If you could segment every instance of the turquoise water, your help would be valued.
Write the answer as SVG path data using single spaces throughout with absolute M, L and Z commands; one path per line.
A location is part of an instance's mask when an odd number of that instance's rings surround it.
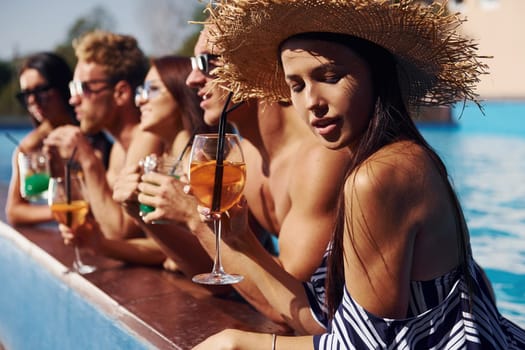
M 14 127 L 8 128 L 0 125 L 0 182 L 4 183 L 8 183 L 11 175 L 11 171 L 12 153 L 15 148 L 14 140 L 13 140 L 5 135 L 9 134 L 13 138 L 17 140 L 21 140 L 31 129 L 27 127 Z
M 40 266 L 38 261 L 28 258 L 28 252 L 38 255 L 35 251 L 23 250 L 9 239 L 0 234 L 0 279 L 2 283 L 0 298 L 0 348 L 20 350 L 95 349 L 114 349 L 141 350 L 152 349 L 143 339 L 118 322 L 119 313 L 106 313 L 88 301 L 63 280 L 71 282 L 69 278 L 59 279 L 53 274 Z
M 506 317 L 525 328 L 525 121 L 525 102 L 492 102 L 485 104 L 485 116 L 474 105 L 455 109 L 457 123 L 452 126 L 431 125 L 419 127 L 423 134 L 444 160 L 464 209 L 471 235 L 473 253 L 479 264 L 485 268 L 495 290 L 499 308 Z M 3 134 L 7 130 L 20 140 L 28 129 L 10 130 L 0 129 L 0 182 L 8 182 L 10 175 L 10 162 L 13 145 Z
M 525 328 L 525 122 L 525 103 L 493 103 L 485 105 L 485 116 L 470 105 L 464 110 L 455 127 L 419 127 L 423 134 L 444 160 L 462 204 L 470 231 L 473 253 L 479 264 L 484 267 L 494 287 L 499 308 L 504 315 Z M 462 110 L 455 110 L 455 114 L 459 115 Z

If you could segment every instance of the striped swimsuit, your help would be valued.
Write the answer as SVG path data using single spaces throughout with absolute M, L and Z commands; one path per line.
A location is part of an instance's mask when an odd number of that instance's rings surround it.
M 470 257 L 469 268 L 475 284 L 471 286 L 472 302 L 472 311 L 468 298 L 468 289 L 462 273 L 457 269 L 431 281 L 412 281 L 411 286 L 411 299 L 407 318 L 398 320 L 379 318 L 369 313 L 354 301 L 345 287 L 343 298 L 334 318 L 330 324 L 327 333 L 314 336 L 314 349 L 475 349 L 525 349 L 525 331 L 501 315 L 497 309 L 482 275 L 480 267 Z
M 327 329 L 329 324 L 328 313 L 326 306 L 326 299 L 325 290 L 327 271 L 327 261 L 329 252 L 328 248 L 324 254 L 321 264 L 310 278 L 310 281 L 302 283 L 308 298 L 312 315 L 319 325 L 326 329 Z

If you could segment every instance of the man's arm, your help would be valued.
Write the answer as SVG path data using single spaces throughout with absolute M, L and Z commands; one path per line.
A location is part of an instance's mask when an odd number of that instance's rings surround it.
M 338 202 L 342 187 L 345 169 L 350 155 L 337 151 L 330 151 L 317 145 L 307 150 L 302 150 L 300 154 L 308 155 L 296 161 L 289 183 L 290 208 L 282 221 L 279 233 L 279 257 L 276 261 L 252 236 L 241 236 L 234 232 L 229 236 L 225 234 L 225 240 L 230 240 L 230 247 L 223 249 L 223 264 L 228 271 L 239 273 L 245 276 L 246 281 L 236 286 L 237 290 L 255 306 L 271 306 L 273 311 L 260 310 L 269 316 L 277 310 L 280 319 L 285 321 L 297 331 L 301 333 L 316 333 L 324 330 L 313 318 L 310 311 L 310 305 L 302 282 L 307 281 L 320 265 L 331 238 L 337 213 Z M 260 297 L 254 291 L 255 287 L 265 300 L 256 300 Z
M 76 147 L 75 158 L 81 166 L 89 193 L 90 207 L 92 212 L 105 236 L 112 239 L 121 239 L 139 236 L 141 231 L 139 227 L 127 216 L 119 204 L 112 199 L 112 183 L 125 164 L 126 156 L 126 151 L 120 143 L 115 143 L 111 150 L 108 169 L 106 170 L 103 163 L 87 139 L 76 126 L 66 126 L 54 130 L 44 142 L 49 147 L 58 147 L 60 153 L 63 158 L 69 158 Z M 149 152 L 149 146 L 145 142 L 143 152 Z
M 349 160 L 349 155 L 343 151 L 337 151 L 329 150 L 319 145 L 316 145 L 298 153 L 306 155 L 297 160 L 289 184 L 290 208 L 282 222 L 279 234 L 279 260 L 284 269 L 293 276 L 302 281 L 308 281 L 311 276 L 320 265 L 333 233 L 335 221 L 337 216 L 339 198 L 341 193 L 346 165 Z
M 101 232 L 99 226 L 92 216 L 88 216 L 85 223 L 74 232 L 66 225 L 60 224 L 59 229 L 66 245 L 74 244 L 91 250 L 96 254 L 130 263 L 146 265 L 155 265 L 160 266 L 167 258 L 156 242 L 149 238 L 139 238 L 124 240 L 114 240 L 106 238 Z
M 345 165 L 348 159 L 346 154 L 322 150 L 306 152 L 312 160 L 297 162 L 305 166 L 297 168 L 298 180 L 291 183 L 290 189 L 293 202 L 283 224 L 280 234 L 282 255 L 278 261 L 265 250 L 249 228 L 247 222 L 247 210 L 240 215 L 233 210 L 229 211 L 232 216 L 231 223 L 223 225 L 225 243 L 222 250 L 222 261 L 226 271 L 243 275 L 246 279 L 232 286 L 261 312 L 276 322 L 287 323 L 300 333 L 316 333 L 324 330 L 312 317 L 308 300 L 302 283 L 303 279 L 307 280 L 320 264 L 332 233 Z M 140 201 L 155 206 L 159 211 L 148 214 L 147 219 L 152 220 L 167 216 L 185 223 L 198 238 L 200 243 L 210 256 L 215 255 L 215 237 L 209 227 L 196 218 L 196 200 L 191 201 L 181 190 L 181 185 L 174 184 L 173 189 L 179 188 L 178 193 L 167 194 L 154 175 L 147 174 L 139 187 L 140 191 L 151 195 L 139 194 Z M 177 198 L 177 201 L 167 202 L 168 198 Z

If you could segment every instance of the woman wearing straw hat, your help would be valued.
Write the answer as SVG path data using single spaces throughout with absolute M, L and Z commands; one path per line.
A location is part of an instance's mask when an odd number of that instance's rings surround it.
M 225 270 L 244 276 L 242 282 L 233 285 L 237 292 L 256 309 L 276 323 L 287 325 L 300 334 L 312 334 L 322 332 L 327 326 L 325 313 L 321 312 L 313 317 L 310 308 L 309 298 L 323 300 L 323 295 L 314 295 L 310 291 L 322 286 L 326 275 L 323 262 L 333 228 L 337 212 L 338 199 L 349 158 L 347 152 L 330 150 L 322 146 L 298 116 L 290 104 L 273 103 L 252 99 L 240 105 L 229 106 L 228 121 L 232 123 L 242 137 L 241 143 L 246 162 L 247 178 L 243 194 L 247 209 L 244 216 L 236 215 L 236 222 L 247 223 L 242 226 L 236 225 L 233 232 L 229 232 L 230 225 L 224 224 L 222 236 L 227 244 L 221 246 L 221 259 Z M 196 208 L 196 198 L 183 192 L 184 183 L 174 180 L 169 183 L 161 179 L 159 174 L 149 173 L 143 176 L 138 198 L 141 202 L 155 206 L 156 210 L 144 216 L 144 221 L 163 220 L 175 221 L 189 228 L 210 256 L 214 257 L 216 249 L 215 236 L 207 223 L 203 223 Z M 209 45 L 208 29 L 206 25 L 201 32 L 194 48 L 194 68 L 187 78 L 187 84 L 196 90 L 201 99 L 200 105 L 204 112 L 204 120 L 209 125 L 217 125 L 227 100 L 227 92 L 219 85 L 214 85 L 218 51 Z M 273 285 L 255 286 L 254 280 L 265 279 L 265 273 L 286 278 L 286 289 L 293 293 L 294 305 L 280 303 L 279 294 L 269 303 L 266 294 L 274 290 Z M 196 257 L 185 258 L 190 250 L 172 239 L 164 245 L 170 252 L 169 256 L 180 265 L 194 262 Z M 271 278 L 278 283 L 281 278 Z
M 459 100 L 477 100 L 473 88 L 486 67 L 479 61 L 475 45 L 455 32 L 461 19 L 446 14 L 445 5 L 436 3 L 424 8 L 412 0 L 389 1 L 379 0 L 318 0 L 314 1 L 280 0 L 227 0 L 215 2 L 210 19 L 215 29 L 211 39 L 223 53 L 224 66 L 217 70 L 218 80 L 228 84 L 238 100 L 253 97 L 290 100 L 322 144 L 331 149 L 346 149 L 353 158 L 341 197 L 339 223 L 334 233 L 328 264 L 327 301 L 332 323 L 327 333 L 308 337 L 285 337 L 232 330 L 226 330 L 205 340 L 195 349 L 309 349 L 446 348 L 521 349 L 525 347 L 525 332 L 499 313 L 482 270 L 472 258 L 468 231 L 460 204 L 449 181 L 444 164 L 423 138 L 410 117 L 409 110 L 419 105 L 447 105 Z

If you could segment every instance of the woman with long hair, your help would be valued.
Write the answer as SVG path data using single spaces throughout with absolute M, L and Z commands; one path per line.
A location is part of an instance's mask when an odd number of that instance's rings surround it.
M 344 149 L 352 155 L 339 205 L 339 219 L 332 238 L 328 261 L 326 290 L 322 288 L 317 293 L 326 293 L 326 307 L 331 322 L 326 333 L 301 337 L 288 337 L 231 330 L 222 331 L 199 344 L 195 349 L 364 349 L 393 348 L 428 349 L 478 348 L 489 349 L 520 349 L 525 347 L 525 332 L 498 312 L 488 281 L 472 255 L 467 224 L 443 163 L 420 134 L 410 114 L 417 106 L 449 105 L 457 101 L 476 100 L 474 85 L 486 68 L 477 52 L 477 46 L 457 32 L 462 19 L 448 14 L 443 3 L 436 2 L 427 6 L 416 0 L 385 1 L 371 0 L 338 1 L 224 0 L 210 5 L 211 43 L 221 49 L 224 65 L 216 71 L 220 81 L 230 87 L 236 100 L 254 97 L 290 101 L 324 146 L 331 149 Z M 282 289 L 281 298 L 290 298 L 289 290 Z M 262 278 L 261 285 L 270 283 L 268 279 Z M 279 295 L 278 291 L 272 291 L 268 296 Z

